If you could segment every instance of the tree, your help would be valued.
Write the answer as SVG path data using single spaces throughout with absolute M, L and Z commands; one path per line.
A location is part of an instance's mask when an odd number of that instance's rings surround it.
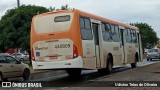
M 157 48 L 160 48 L 160 37 L 157 45 Z
M 71 7 L 70 9 L 67 3 L 66 5 L 62 5 L 60 9 L 56 9 L 57 11 L 60 10 L 71 10 Z
M 158 40 L 159 40 L 155 31 L 153 30 L 151 26 L 150 26 L 146 23 L 135 23 L 130 25 L 133 25 L 139 28 L 140 31 L 142 44 L 143 48 L 151 48 L 155 45 L 157 44 Z
M 3 53 L 4 52 L 10 48 L 22 48 L 24 50 L 28 51 L 30 54 L 30 30 L 32 18 L 35 15 L 39 13 L 39 14 L 47 12 L 56 10 L 54 6 L 54 8 L 51 7 L 48 9 L 44 7 L 32 5 L 23 5 L 18 8 L 8 9 L 4 16 L 1 17 L 0 24 L 0 38 L 1 36 L 0 43 L 0 49 Z M 60 10 L 66 10 L 70 9 L 67 4 L 64 7 L 63 4 Z
M 4 16 L 3 15 L 0 21 L 0 38 L 1 36 L 0 43 L 0 47 L 1 51 L 4 51 L 10 48 L 22 48 L 23 50 L 27 50 L 29 53 L 30 49 L 30 29 L 32 17 L 38 13 L 36 12 L 42 13 L 50 11 L 44 7 L 28 5 L 26 6 L 27 5 L 23 5 L 18 8 L 15 8 L 7 10 L 7 11 Z
M 50 5 L 49 10 L 50 11 L 55 11 L 56 10 L 55 7 L 51 7 Z

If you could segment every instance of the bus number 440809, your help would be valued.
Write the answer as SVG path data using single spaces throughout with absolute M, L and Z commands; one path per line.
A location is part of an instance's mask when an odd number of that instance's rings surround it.
M 60 45 L 55 45 L 55 48 L 70 48 L 70 44 L 58 44 Z

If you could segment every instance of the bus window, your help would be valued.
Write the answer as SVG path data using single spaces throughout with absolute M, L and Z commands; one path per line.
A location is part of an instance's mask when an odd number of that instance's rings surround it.
M 82 29 L 86 28 L 85 27 L 84 19 L 82 18 L 80 18 L 80 28 Z
M 111 32 L 114 33 L 115 32 L 114 29 L 114 25 L 111 25 Z
M 114 42 L 119 42 L 120 41 L 119 34 L 119 29 L 117 25 L 113 25 L 111 26 L 112 32 L 112 38 Z
M 87 18 L 82 18 L 81 16 L 80 20 L 81 34 L 81 38 L 84 40 L 92 40 L 93 38 L 92 33 L 90 20 Z
M 132 32 L 132 41 L 133 43 L 137 43 L 137 39 L 136 32 L 135 30 L 131 30 Z
M 70 19 L 70 15 L 65 15 L 67 16 L 59 16 L 55 17 L 54 21 L 57 22 L 63 22 L 71 20 Z
M 34 28 L 36 33 L 42 34 L 47 33 L 53 33 L 62 31 L 66 31 L 69 30 L 70 27 L 73 19 L 73 13 L 64 13 L 63 15 L 59 14 L 46 15 L 40 16 L 42 17 L 37 17 L 35 18 L 33 24 L 34 22 Z
M 87 30 L 91 30 L 91 24 L 89 19 L 85 18 L 84 21 L 85 19 L 85 27 Z
M 132 43 L 131 32 L 131 30 L 129 29 L 125 29 L 126 39 L 127 44 L 128 43 Z
M 101 28 L 102 26 L 102 33 L 104 42 L 105 41 L 111 41 L 110 32 L 110 24 L 106 24 L 102 23 Z

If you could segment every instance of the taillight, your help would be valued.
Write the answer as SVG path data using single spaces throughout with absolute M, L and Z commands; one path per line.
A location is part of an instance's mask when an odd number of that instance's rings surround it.
M 74 44 L 73 47 L 73 58 L 77 58 L 78 56 L 78 51 L 76 46 Z
M 31 57 L 33 61 L 35 61 L 34 52 L 32 47 L 31 53 Z

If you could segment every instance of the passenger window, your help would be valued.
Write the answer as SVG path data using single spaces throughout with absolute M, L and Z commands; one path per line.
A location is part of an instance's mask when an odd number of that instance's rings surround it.
M 91 30 L 91 24 L 89 19 L 85 18 L 85 27 L 87 30 Z
M 129 29 L 125 29 L 126 37 L 126 42 L 128 43 L 132 43 L 132 39 L 131 30 Z
M 6 58 L 2 56 L 0 58 L 0 63 L 7 63 L 6 60 Z
M 85 28 L 84 19 L 82 18 L 80 18 L 80 25 L 81 29 L 84 29 Z
M 84 40 L 93 40 L 92 32 L 91 27 L 91 23 L 89 19 L 87 18 L 85 18 L 81 17 L 80 20 L 81 34 L 81 38 Z
M 135 30 L 130 30 L 132 31 L 131 35 L 132 33 L 132 41 L 133 43 L 137 43 L 137 39 L 136 32 Z
M 7 60 L 8 62 L 12 64 L 16 64 L 17 62 L 17 60 L 12 57 L 9 57 L 8 55 Z
M 111 27 L 112 35 L 115 31 L 114 30 L 114 25 L 111 25 Z
M 106 41 L 111 41 L 111 34 L 110 36 L 111 33 L 110 28 L 110 24 L 108 24 L 102 23 L 101 28 L 102 26 L 102 30 L 103 40 Z
M 109 32 L 110 32 L 111 28 L 110 24 L 106 24 L 106 27 Z
M 119 33 L 119 29 L 117 25 L 113 25 L 111 26 L 112 32 L 112 40 L 115 42 L 119 42 L 120 40 Z

